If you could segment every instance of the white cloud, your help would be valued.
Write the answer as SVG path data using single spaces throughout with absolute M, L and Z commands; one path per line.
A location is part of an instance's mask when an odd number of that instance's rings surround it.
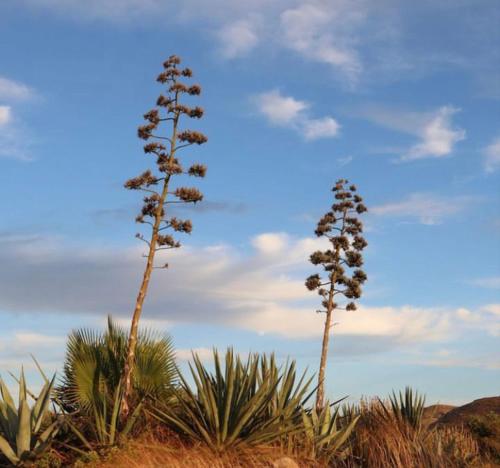
M 170 326 L 181 323 L 221 325 L 291 339 L 315 339 L 321 336 L 324 317 L 314 312 L 319 306 L 317 296 L 304 287 L 304 277 L 311 271 L 308 258 L 314 250 L 324 247 L 323 240 L 315 238 L 295 238 L 283 233 L 264 233 L 251 239 L 252 250 L 245 249 L 237 250 L 228 246 L 218 245 L 201 248 L 184 248 L 167 256 L 171 269 L 154 274 L 144 311 L 144 318 L 149 324 L 162 323 Z M 95 314 L 102 317 L 111 312 L 118 319 L 128 313 L 134 301 L 137 285 L 143 266 L 140 249 L 75 248 L 59 240 L 55 243 L 39 238 L 18 241 L 14 238 L 0 242 L 0 309 L 10 311 Z M 450 309 L 417 308 L 412 306 L 394 307 L 371 307 L 362 304 L 357 312 L 338 311 L 335 315 L 335 334 L 346 338 L 355 337 L 379 341 L 381 349 L 405 343 L 416 343 L 444 339 L 452 333 L 458 314 Z M 20 337 L 35 344 L 37 335 Z
M 199 357 L 203 362 L 212 362 L 214 357 L 213 353 L 213 349 L 209 348 L 200 348 L 187 349 L 177 349 L 175 352 L 177 361 L 193 361 L 193 353 Z
M 255 248 L 259 254 L 268 255 L 278 254 L 282 252 L 289 243 L 289 236 L 285 233 L 266 233 L 256 236 L 252 240 L 252 244 Z
M 452 106 L 442 106 L 431 112 L 413 112 L 373 105 L 368 105 L 354 113 L 381 126 L 418 137 L 420 141 L 409 148 L 396 150 L 401 154 L 401 161 L 408 161 L 426 158 L 440 158 L 450 155 L 457 143 L 465 139 L 466 133 L 463 129 L 454 127 L 452 123 L 452 117 L 460 110 Z
M 308 140 L 313 140 L 321 138 L 325 138 L 334 137 L 339 133 L 340 126 L 336 120 L 331 117 L 325 117 L 320 119 L 312 119 L 305 122 L 305 138 Z
M 227 59 L 232 59 L 246 55 L 257 46 L 259 39 L 254 24 L 248 20 L 240 20 L 224 25 L 218 32 L 217 36 L 221 45 L 221 52 L 223 57 Z
M 299 7 L 285 10 L 280 16 L 283 45 L 299 53 L 308 59 L 332 65 L 343 73 L 351 84 L 356 82 L 362 68 L 358 55 L 352 44 L 352 33 L 353 25 L 359 23 L 363 16 L 363 10 L 359 1 L 354 5 L 339 0 L 331 2 L 312 2 L 302 3 Z
M 273 125 L 289 128 L 293 129 L 307 140 L 314 140 L 324 138 L 329 138 L 337 136 L 340 128 L 340 126 L 336 120 L 330 116 L 319 118 L 311 118 L 308 111 L 311 107 L 308 102 L 295 99 L 294 97 L 282 95 L 280 91 L 275 89 L 270 91 L 259 94 L 254 97 L 255 103 L 259 112 Z
M 437 110 L 435 114 L 419 131 L 422 141 L 414 146 L 403 156 L 402 160 L 411 160 L 432 157 L 438 158 L 449 155 L 453 150 L 455 144 L 465 139 L 465 130 L 452 127 L 451 117 L 460 110 L 449 106 L 443 106 Z
M 472 368 L 492 370 L 500 369 L 500 355 L 495 355 L 487 354 L 489 355 L 469 356 L 458 355 L 442 356 L 440 355 L 423 358 L 417 361 L 416 364 L 444 368 L 453 368 L 457 367 L 466 368 Z
M 493 142 L 484 149 L 484 167 L 486 172 L 491 173 L 495 172 L 496 170 L 500 168 L 500 137 L 497 137 Z
M 7 101 L 15 101 L 28 100 L 34 97 L 34 92 L 31 88 L 26 85 L 22 83 L 11 80 L 4 77 L 0 76 L 0 100 Z
M 28 369 L 33 363 L 30 354 L 34 355 L 38 358 L 40 357 L 44 359 L 57 357 L 60 358 L 66 341 L 66 337 L 43 334 L 35 331 L 27 330 L 13 332 L 8 335 L 0 335 L 0 368 L 13 369 L 28 364 Z
M 11 120 L 11 107 L 9 106 L 4 105 L 0 105 L 0 127 L 4 126 L 10 122 Z
M 500 337 L 500 304 L 487 304 L 473 311 L 470 311 L 466 309 L 459 309 L 457 312 L 457 316 L 462 322 L 466 324 L 469 331 L 474 329 L 479 330 L 493 337 Z M 468 313 L 464 313 L 465 310 Z
M 500 317 L 500 304 L 488 304 L 484 306 L 483 305 L 482 310 L 486 312 Z
M 383 338 L 396 343 L 408 343 L 440 340 L 448 336 L 450 329 L 450 322 L 451 312 L 428 309 L 422 309 L 406 306 L 397 308 L 393 307 L 367 307 L 361 306 L 356 312 L 336 311 L 334 317 L 334 333 L 339 336 L 374 337 Z M 274 304 L 270 304 L 250 315 L 241 315 L 236 325 L 252 330 L 260 334 L 269 334 L 301 339 L 314 338 L 321 338 L 324 320 L 324 314 L 314 313 L 311 308 L 291 309 Z
M 474 280 L 471 281 L 471 283 L 477 286 L 485 288 L 496 289 L 500 289 L 500 276 L 496 276 L 498 277 L 490 277 L 478 278 Z
M 29 148 L 30 144 L 29 132 L 23 127 L 22 123 L 18 118 L 14 118 L 14 114 L 12 105 L 6 105 L 1 103 L 26 100 L 34 98 L 35 94 L 33 90 L 24 84 L 10 80 L 0 76 L 0 157 L 15 159 L 23 161 L 31 160 Z
M 416 218 L 421 224 L 432 225 L 441 223 L 444 219 L 460 212 L 467 208 L 475 199 L 471 197 L 464 196 L 456 197 L 443 197 L 428 193 L 412 193 L 405 200 L 375 206 L 370 209 L 370 212 L 378 216 L 393 216 L 407 218 Z
M 353 161 L 354 157 L 352 155 L 348 155 L 338 158 L 337 158 L 336 162 L 338 167 L 343 167 L 349 164 Z
M 310 106 L 307 102 L 298 100 L 290 96 L 283 96 L 280 91 L 275 89 L 267 92 L 262 93 L 256 96 L 255 99 L 259 111 L 268 119 L 270 123 L 281 126 L 286 126 L 295 125 L 297 121 L 301 116 L 305 110 L 309 108 Z
M 13 120 L 12 114 L 7 106 L 0 106 L 0 158 L 5 158 L 28 162 L 32 160 L 30 148 L 31 144 L 31 139 L 29 135 L 29 131 L 23 127 L 22 123 Z M 7 107 L 7 110 L 2 110 L 3 107 Z

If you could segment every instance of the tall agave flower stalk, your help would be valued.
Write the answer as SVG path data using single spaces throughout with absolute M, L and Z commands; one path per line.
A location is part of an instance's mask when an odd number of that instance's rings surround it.
M 315 232 L 316 236 L 326 238 L 331 245 L 326 251 L 317 251 L 311 254 L 310 261 L 313 265 L 322 267 L 324 275 L 314 274 L 308 277 L 305 283 L 306 287 L 311 291 L 315 290 L 322 299 L 322 309 L 316 312 L 325 313 L 325 318 L 319 370 L 316 403 L 316 411 L 320 413 L 324 406 L 324 385 L 328 350 L 334 309 L 344 309 L 351 312 L 357 309 L 353 300 L 360 298 L 362 291 L 361 287 L 368 277 L 360 268 L 363 264 L 362 250 L 368 245 L 362 235 L 363 229 L 362 222 L 358 219 L 361 214 L 367 211 L 362 199 L 356 192 L 356 187 L 344 179 L 339 179 L 332 189 L 335 200 L 330 209 L 318 222 Z M 342 297 L 348 300 L 347 304 L 342 305 L 339 301 Z
M 145 192 L 144 205 L 135 222 L 150 226 L 151 230 L 148 237 L 139 232 L 136 236 L 147 245 L 147 261 L 134 308 L 128 343 L 128 351 L 123 373 L 124 393 L 122 404 L 122 418 L 129 414 L 130 397 L 132 386 L 132 373 L 134 369 L 138 327 L 153 268 L 168 268 L 168 263 L 155 267 L 155 255 L 160 251 L 179 248 L 181 244 L 172 235 L 164 232 L 168 230 L 183 233 L 190 233 L 192 229 L 191 220 L 183 220 L 167 216 L 167 207 L 172 204 L 197 203 L 204 197 L 198 189 L 190 187 L 173 187 L 174 178 L 184 175 L 196 177 L 205 177 L 206 167 L 200 164 L 194 164 L 184 170 L 178 155 L 180 150 L 194 144 L 201 145 L 207 141 L 207 137 L 199 132 L 181 128 L 181 121 L 185 118 L 200 119 L 203 115 L 203 109 L 199 107 L 189 107 L 181 102 L 184 96 L 198 96 L 202 88 L 198 85 L 188 85 L 180 81 L 193 75 L 189 68 L 180 68 L 181 59 L 172 55 L 164 64 L 164 71 L 158 76 L 157 81 L 166 87 L 166 93 L 159 96 L 155 108 L 143 115 L 147 123 L 138 129 L 138 136 L 147 142 L 144 146 L 144 152 L 156 159 L 156 170 L 148 170 L 126 182 L 124 188 Z M 166 131 L 161 131 L 160 126 L 166 127 Z

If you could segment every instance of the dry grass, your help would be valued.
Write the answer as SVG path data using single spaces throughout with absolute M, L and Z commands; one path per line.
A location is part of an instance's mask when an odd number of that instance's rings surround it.
M 150 421 L 144 422 L 140 430 L 120 448 L 113 449 L 98 461 L 83 465 L 92 468 L 114 468 L 118 467 L 137 468 L 169 467 L 176 468 L 209 468 L 268 467 L 291 468 L 297 467 L 372 468 L 442 468 L 489 467 L 500 466 L 488 461 L 472 433 L 466 427 L 438 427 L 430 428 L 425 424 L 418 430 L 400 422 L 390 414 L 382 411 L 380 402 L 375 400 L 370 402 L 363 402 L 360 407 L 361 417 L 357 426 L 342 454 L 332 454 L 328 463 L 324 459 L 313 459 L 310 449 L 298 433 L 285 442 L 274 446 L 247 447 L 240 446 L 218 455 L 200 442 L 195 443 L 180 437 L 163 426 Z M 278 461 L 287 458 L 291 463 L 277 464 Z
M 160 442 L 150 437 L 131 442 L 125 447 L 119 450 L 111 451 L 105 460 L 89 465 L 93 468 L 114 468 L 118 467 L 137 468 L 155 468 L 159 467 L 180 468 L 242 468 L 273 467 L 275 462 L 285 457 L 273 447 L 258 447 L 234 449 L 219 455 L 213 452 L 205 446 L 198 444 L 193 445 L 182 442 L 178 439 L 173 439 L 166 442 Z M 319 466 L 301 459 L 298 463 L 300 467 L 306 467 Z
M 350 468 L 360 466 L 370 468 L 388 467 L 401 468 L 419 468 L 423 467 L 434 468 L 448 468 L 482 466 L 479 455 L 479 447 L 469 432 L 460 428 L 449 428 L 445 430 L 429 429 L 424 426 L 420 430 L 416 430 L 398 421 L 383 411 L 378 401 L 363 402 L 361 406 L 361 417 L 360 422 L 351 440 L 351 454 L 346 463 Z

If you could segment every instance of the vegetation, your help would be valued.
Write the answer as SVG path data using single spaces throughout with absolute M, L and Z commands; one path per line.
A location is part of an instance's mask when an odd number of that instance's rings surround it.
M 50 417 L 48 410 L 51 400 L 51 393 L 55 379 L 55 375 L 52 380 L 46 382 L 35 401 L 34 405 L 30 407 L 28 401 L 28 392 L 23 370 L 21 373 L 18 386 L 19 402 L 17 408 L 4 380 L 0 379 L 0 391 L 1 395 L 0 406 L 0 452 L 13 466 L 20 466 L 33 461 L 47 450 L 54 439 L 60 427 L 60 419 Z
M 362 250 L 367 246 L 366 240 L 362 237 L 363 227 L 362 222 L 358 219 L 361 214 L 367 211 L 362 199 L 356 192 L 357 188 L 353 185 L 348 186 L 348 181 L 344 179 L 339 179 L 333 188 L 335 201 L 330 210 L 318 222 L 315 233 L 319 237 L 325 237 L 331 245 L 330 249 L 323 251 L 316 251 L 310 257 L 310 262 L 314 265 L 321 265 L 327 277 L 323 278 L 318 274 L 314 274 L 308 277 L 305 284 L 308 289 L 312 291 L 316 290 L 322 299 L 322 310 L 316 311 L 325 314 L 325 319 L 318 377 L 318 386 L 316 398 L 316 407 L 318 414 L 322 411 L 324 404 L 324 383 L 330 335 L 334 310 L 343 308 L 337 301 L 342 296 L 349 300 L 358 299 L 361 295 L 361 285 L 367 280 L 367 275 L 360 268 L 363 264 Z M 345 306 L 345 310 L 352 311 L 357 309 L 355 303 L 350 301 Z
M 212 363 L 206 365 L 196 353 L 189 364 L 189 380 L 177 369 L 171 337 L 139 329 L 139 322 L 157 251 L 179 248 L 180 243 L 164 230 L 191 233 L 191 221 L 165 217 L 167 205 L 173 203 L 197 203 L 203 196 L 196 188 L 172 187 L 174 175 L 205 176 L 206 167 L 196 163 L 184 171 L 177 152 L 190 145 L 205 143 L 206 137 L 198 132 L 179 129 L 181 117 L 200 118 L 204 114 L 200 107 L 190 108 L 181 103 L 181 95 L 200 95 L 199 85 L 186 86 L 179 79 L 192 77 L 191 69 L 179 69 L 180 59 L 171 55 L 157 81 L 167 86 L 167 94 L 158 98 L 157 107 L 143 116 L 149 123 L 139 128 L 139 137 L 148 141 L 143 150 L 156 158 L 156 168 L 127 181 L 125 188 L 147 192 L 137 222 L 151 226 L 150 237 L 137 236 L 148 245 L 147 261 L 135 308 L 129 334 L 109 318 L 105 332 L 88 329 L 75 330 L 69 335 L 63 372 L 58 386 L 39 369 L 45 382 L 38 396 L 28 391 L 23 371 L 18 380 L 19 405 L 15 405 L 5 382 L 0 379 L 0 466 L 79 467 L 83 466 L 262 467 L 326 466 L 347 468 L 362 467 L 460 467 L 487 466 L 500 460 L 500 410 L 466 419 L 465 424 L 445 425 L 447 414 L 430 424 L 424 420 L 425 397 L 408 387 L 402 392 L 394 392 L 386 399 L 363 400 L 358 403 L 325 402 L 324 383 L 330 332 L 334 311 L 338 309 L 354 310 L 367 276 L 361 268 L 363 261 L 362 252 L 367 243 L 362 236 L 363 228 L 359 216 L 367 210 L 354 186 L 341 178 L 333 188 L 335 203 L 317 224 L 316 235 L 324 238 L 332 245 L 328 250 L 315 252 L 309 257 L 312 264 L 322 267 L 324 278 L 316 273 L 307 279 L 306 286 L 321 295 L 325 322 L 317 387 L 310 388 L 315 376 L 297 372 L 296 362 L 290 359 L 280 366 L 275 356 L 255 353 L 244 359 L 229 348 L 222 359 L 215 349 Z M 161 123 L 171 125 L 169 136 L 157 134 Z M 486 406 L 493 411 L 496 403 L 488 401 Z M 339 298 L 348 299 L 348 304 L 339 304 Z
M 278 369 L 273 355 L 270 359 L 251 354 L 245 362 L 230 349 L 225 356 L 225 368 L 223 370 L 218 352 L 214 351 L 215 374 L 211 375 L 205 367 L 198 356 L 193 355 L 194 367 L 190 365 L 191 374 L 196 386 L 196 391 L 192 390 L 186 380 L 181 375 L 181 386 L 176 392 L 177 406 L 167 405 L 162 409 L 155 408 L 154 413 L 157 417 L 175 430 L 194 439 L 202 441 L 215 451 L 220 452 L 241 444 L 256 445 L 278 440 L 282 435 L 296 431 L 302 405 L 308 398 L 306 394 L 311 380 L 304 382 L 304 375 L 295 386 L 295 364 L 286 365 L 283 369 Z
M 303 466 L 362 467 L 461 467 L 486 466 L 496 460 L 497 418 L 472 418 L 466 426 L 425 425 L 422 418 L 424 397 L 409 388 L 400 393 L 394 393 L 386 400 L 362 401 L 358 404 L 325 404 L 320 414 L 309 402 L 315 390 L 310 388 L 312 377 L 297 373 L 293 360 L 278 366 L 274 356 L 252 354 L 244 360 L 229 349 L 223 360 L 214 349 L 213 372 L 195 354 L 190 369 L 194 389 L 179 372 L 179 381 L 172 383 L 168 398 L 147 396 L 134 403 L 134 411 L 124 424 L 120 422 L 119 413 L 122 384 L 119 378 L 112 394 L 107 384 L 93 386 L 95 394 L 83 404 L 72 398 L 69 385 L 62 385 L 51 394 L 55 379 L 46 382 L 33 407 L 29 408 L 26 401 L 30 395 L 22 373 L 19 382 L 20 405 L 15 408 L 5 383 L 1 380 L 0 433 L 0 466 L 84 466 L 208 466 L 212 467 L 255 466 L 292 466 L 296 462 Z M 100 336 L 103 342 L 110 328 L 101 335 L 95 331 L 92 336 Z M 96 371 L 101 383 L 106 379 Z M 50 399 L 54 403 L 49 411 Z
M 206 173 L 206 166 L 197 163 L 191 165 L 188 169 L 184 169 L 178 156 L 179 151 L 194 144 L 200 145 L 207 141 L 207 137 L 198 131 L 179 128 L 183 117 L 199 119 L 203 116 L 203 109 L 197 106 L 191 108 L 181 102 L 182 95 L 196 96 L 201 93 L 201 87 L 197 84 L 189 86 L 181 82 L 181 78 L 192 78 L 192 71 L 188 68 L 180 69 L 181 59 L 172 55 L 163 65 L 164 69 L 157 78 L 158 82 L 167 86 L 166 93 L 159 96 L 155 108 L 143 115 L 148 124 L 138 127 L 138 137 L 148 142 L 144 146 L 144 152 L 156 158 L 156 172 L 149 169 L 125 183 L 125 189 L 143 191 L 146 194 L 141 212 L 136 218 L 136 222 L 152 227 L 148 240 L 143 234 L 139 233 L 135 236 L 146 243 L 148 251 L 146 264 L 133 313 L 128 341 L 128 348 L 123 375 L 124 391 L 122 402 L 122 417 L 126 416 L 130 409 L 130 399 L 132 391 L 132 376 L 136 362 L 137 338 L 139 323 L 153 268 L 168 268 L 166 263 L 161 266 L 154 266 L 156 252 L 179 248 L 181 244 L 172 235 L 164 232 L 168 230 L 183 233 L 192 233 L 192 224 L 190 220 L 183 220 L 167 216 L 167 205 L 182 203 L 197 203 L 203 199 L 203 195 L 198 189 L 190 187 L 172 187 L 174 178 L 183 175 L 198 177 L 204 177 Z M 166 124 L 169 128 L 168 134 L 160 134 L 160 124 Z
M 381 407 L 388 418 L 394 418 L 400 425 L 410 427 L 412 430 L 419 431 L 421 427 L 425 405 L 425 397 L 414 392 L 410 387 L 406 387 L 404 393 L 400 392 L 397 396 L 395 392 L 393 392 L 389 399 L 391 408 L 392 411 L 389 411 L 385 403 L 381 402 Z
M 77 411 L 88 413 L 106 394 L 106 399 L 113 400 L 121 379 L 127 352 L 128 334 L 114 323 L 110 316 L 104 333 L 90 329 L 78 329 L 69 334 L 61 384 L 57 389 L 58 399 L 67 411 Z M 135 368 L 132 383 L 133 392 L 132 397 L 135 402 L 141 401 L 145 398 L 167 399 L 171 396 L 177 376 L 177 372 L 174 358 L 175 354 L 171 337 L 148 330 L 138 332 Z

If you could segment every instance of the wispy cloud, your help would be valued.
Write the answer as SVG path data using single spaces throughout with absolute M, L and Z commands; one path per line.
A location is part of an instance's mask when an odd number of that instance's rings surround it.
M 360 23 L 364 18 L 364 9 L 359 1 L 354 7 L 350 2 L 338 1 L 331 2 L 313 2 L 303 3 L 297 8 L 288 9 L 281 13 L 280 20 L 284 46 L 298 52 L 307 59 L 329 64 L 342 72 L 350 84 L 355 84 L 362 70 L 362 66 L 356 50 L 353 44 L 353 23 Z
M 178 349 L 175 351 L 176 359 L 180 361 L 192 361 L 193 355 L 194 354 L 200 358 L 204 362 L 209 362 L 213 361 L 214 356 L 213 349 L 209 348 L 199 347 L 198 348 L 186 349 Z
M 495 138 L 491 144 L 486 147 L 483 151 L 484 157 L 484 168 L 487 173 L 492 173 L 500 168 L 500 136 Z
M 34 90 L 26 85 L 0 76 L 0 157 L 15 159 L 23 161 L 28 161 L 32 159 L 29 150 L 30 142 L 27 132 L 19 118 L 16 118 L 13 105 L 18 102 L 32 100 L 36 97 Z
M 488 277 L 478 278 L 471 281 L 471 284 L 481 287 L 485 288 L 494 289 L 500 289 L 500 276 L 496 276 L 498 277 Z
M 12 80 L 5 77 L 0 76 L 0 101 L 5 101 L 9 102 L 14 101 L 23 101 L 31 99 L 36 95 L 33 89 L 23 83 Z
M 418 112 L 406 111 L 379 106 L 367 106 L 354 113 L 381 126 L 418 137 L 419 141 L 408 148 L 398 149 L 401 161 L 408 161 L 427 158 L 441 158 L 451 155 L 456 144 L 465 139 L 466 135 L 465 129 L 453 126 L 452 118 L 460 109 L 447 105 L 430 112 Z
M 400 201 L 378 205 L 371 208 L 370 212 L 378 216 L 390 216 L 417 220 L 420 224 L 433 225 L 441 223 L 444 219 L 454 215 L 468 208 L 474 202 L 478 200 L 473 197 L 464 196 L 454 197 L 444 197 L 429 193 L 412 193 L 407 198 Z
M 0 105 L 0 127 L 2 127 L 6 125 L 10 122 L 12 117 L 11 108 L 10 106 L 2 105 Z
M 11 106 L 0 106 L 0 158 L 5 158 L 14 159 L 20 161 L 31 161 L 32 159 L 30 148 L 31 143 L 28 130 L 25 129 L 23 124 L 19 120 L 15 118 Z
M 268 121 L 272 125 L 293 129 L 307 140 L 336 137 L 340 131 L 340 126 L 336 120 L 331 116 L 327 116 L 320 118 L 313 118 L 309 116 L 310 103 L 299 100 L 291 96 L 286 96 L 276 89 L 256 95 L 254 99 L 257 109 Z
M 435 113 L 418 131 L 421 141 L 409 149 L 407 153 L 403 155 L 402 160 L 412 160 L 432 157 L 437 158 L 449 155 L 453 150 L 455 144 L 465 139 L 465 130 L 458 128 L 454 128 L 451 121 L 452 116 L 460 110 L 450 106 L 442 106 Z
M 498 52 L 489 46 L 496 34 L 497 23 L 491 2 L 484 2 L 472 11 L 464 5 L 441 1 L 416 3 L 407 9 L 395 8 L 392 0 L 373 2 L 366 0 L 304 0 L 298 3 L 287 0 L 254 0 L 250 2 L 228 0 L 94 0 L 17 0 L 20 5 L 48 9 L 76 20 L 120 22 L 132 26 L 145 23 L 156 25 L 196 24 L 202 33 L 210 31 L 222 53 L 228 58 L 244 56 L 259 47 L 281 52 L 285 50 L 291 51 L 305 60 L 327 65 L 346 87 L 361 89 L 360 83 L 397 80 L 403 77 L 421 77 L 437 70 L 450 69 L 473 74 L 481 83 L 481 93 L 498 96 L 497 74 Z M 421 37 L 421 25 L 424 19 L 426 27 L 426 36 L 439 38 L 433 42 L 435 49 L 431 54 L 415 37 Z M 254 17 L 259 17 L 259 29 L 255 30 Z M 449 23 L 456 24 L 452 31 L 446 27 Z M 443 27 L 449 33 L 443 36 Z
M 259 40 L 256 23 L 247 19 L 245 20 L 239 20 L 226 24 L 218 31 L 217 36 L 220 43 L 222 56 L 227 59 L 232 59 L 246 55 L 257 46 Z
M 172 269 L 154 276 L 145 311 L 147 319 L 166 320 L 170 323 L 212 324 L 238 328 L 256 333 L 277 336 L 289 339 L 316 339 L 321 335 L 323 320 L 321 314 L 314 313 L 317 302 L 316 297 L 306 290 L 303 280 L 310 252 L 323 246 L 323 241 L 313 238 L 297 239 L 285 233 L 264 233 L 251 239 L 252 249 L 237 250 L 229 246 L 218 245 L 180 250 L 167 257 Z M 30 241 L 0 243 L 0 309 L 14 311 L 76 313 L 102 315 L 110 313 L 119 318 L 130 308 L 143 264 L 139 249 L 123 249 L 83 248 L 34 238 Z M 363 304 L 355 314 L 339 311 L 336 315 L 335 334 L 345 337 L 363 337 L 380 340 L 380 349 L 406 343 L 420 343 L 445 339 L 453 330 L 456 314 L 453 309 L 412 307 L 372 307 Z

